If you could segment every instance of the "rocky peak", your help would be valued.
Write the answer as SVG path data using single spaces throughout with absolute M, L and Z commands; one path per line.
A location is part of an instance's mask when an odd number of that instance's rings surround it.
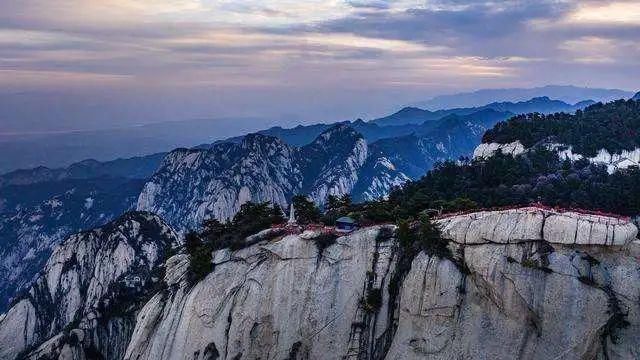
M 160 165 L 159 170 L 164 169 L 178 169 L 181 167 L 186 167 L 186 168 L 199 166 L 201 162 L 201 155 L 205 153 L 208 150 L 194 149 L 179 148 L 170 152 L 165 156 Z
M 242 150 L 245 150 L 265 155 L 268 155 L 273 152 L 276 151 L 290 150 L 289 146 L 280 139 L 276 137 L 272 136 L 265 135 L 257 133 L 253 133 L 248 135 L 244 137 L 241 143 Z
M 301 168 L 304 175 L 303 192 L 309 195 L 317 204 L 323 204 L 328 195 L 339 195 L 350 193 L 358 181 L 360 170 L 365 163 L 368 156 L 368 149 L 366 141 L 357 131 L 345 124 L 340 124 L 325 131 L 312 143 L 300 149 L 300 158 Z
M 134 299 L 143 299 L 146 292 L 156 288 L 162 278 L 159 272 L 169 250 L 178 244 L 178 236 L 158 217 L 150 213 L 140 212 L 129 212 L 102 227 L 70 236 L 55 249 L 44 268 L 29 290 L 15 300 L 13 305 L 0 319 L 0 358 L 11 359 L 48 339 L 56 339 L 55 346 L 61 348 L 71 341 L 70 330 L 77 329 L 82 334 L 83 346 L 97 348 L 108 345 L 112 336 L 129 336 L 136 306 Z M 124 349 L 105 348 L 103 353 L 115 355 Z M 77 332 L 74 341 L 78 340 Z
M 231 219 L 246 201 L 261 202 L 268 201 L 286 208 L 290 199 L 298 193 L 309 194 L 319 205 L 324 202 L 328 194 L 340 195 L 351 192 L 358 177 L 358 172 L 367 158 L 367 144 L 360 134 L 346 124 L 340 124 L 325 131 L 310 144 L 300 148 L 290 147 L 278 138 L 259 134 L 247 135 L 240 144 L 229 143 L 217 145 L 208 150 L 175 150 L 146 185 L 138 200 L 138 209 L 156 212 L 181 231 L 198 228 L 204 219 L 212 217 L 222 220 Z
M 242 204 L 248 201 L 260 202 L 267 201 L 281 205 L 285 205 L 301 182 L 301 176 L 293 149 L 275 137 L 258 134 L 250 134 L 240 143 L 220 143 L 207 150 L 179 150 L 172 152 L 156 173 L 145 185 L 138 199 L 137 209 L 157 213 L 181 231 L 198 228 L 204 219 L 212 217 L 222 220 L 230 219 L 239 209 Z
M 320 147 L 324 148 L 331 147 L 337 143 L 344 142 L 353 142 L 363 138 L 362 135 L 355 130 L 348 124 L 338 124 L 326 130 L 319 135 L 312 143 L 302 148 L 316 148 L 316 149 Z
M 339 124 L 323 132 L 310 144 L 300 148 L 301 157 L 303 162 L 306 160 L 311 160 L 311 156 L 324 160 L 329 159 L 335 159 L 351 155 L 356 148 L 364 146 L 366 149 L 366 142 L 361 134 L 346 124 Z
M 637 93 L 636 93 L 632 99 L 635 100 L 636 100 L 640 101 L 640 92 L 639 92 Z

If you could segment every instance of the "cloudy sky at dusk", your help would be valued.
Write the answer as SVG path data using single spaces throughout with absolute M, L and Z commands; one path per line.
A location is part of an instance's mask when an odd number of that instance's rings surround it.
M 71 107 L 88 102 L 106 104 L 128 121 L 148 121 L 198 117 L 235 116 L 272 116 L 304 121 L 335 120 L 378 115 L 405 103 L 425 99 L 432 95 L 470 89 L 561 84 L 636 90 L 640 76 L 640 1 L 559 1 L 355 0 L 305 1 L 283 0 L 55 0 L 0 0 L 0 93 L 15 96 L 64 96 Z

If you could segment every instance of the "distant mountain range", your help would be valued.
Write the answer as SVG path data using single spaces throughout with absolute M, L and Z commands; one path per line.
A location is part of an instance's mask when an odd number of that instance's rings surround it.
M 174 148 L 206 143 L 236 135 L 257 131 L 274 125 L 275 121 L 255 118 L 222 118 L 220 119 L 201 119 L 165 122 L 109 129 L 102 129 L 83 131 L 73 131 L 54 133 L 33 133 L 7 134 L 0 130 L 0 153 L 13 155 L 0 157 L 0 173 L 43 166 L 51 167 L 65 167 L 85 159 L 95 159 L 101 161 L 169 151 Z
M 595 101 L 605 102 L 623 98 L 629 98 L 634 95 L 632 92 L 616 89 L 587 88 L 572 86 L 547 85 L 542 87 L 530 88 L 485 89 L 469 92 L 438 96 L 428 100 L 419 102 L 412 103 L 410 106 L 426 109 L 434 110 L 463 107 L 475 107 L 494 102 L 518 102 L 537 97 L 547 96 L 554 99 L 569 103 L 576 103 L 586 99 L 591 99 Z
M 422 134 L 430 128 L 438 125 L 428 125 L 424 123 L 439 120 L 451 115 L 470 116 L 485 123 L 489 121 L 497 122 L 508 118 L 514 115 L 532 112 L 548 113 L 563 112 L 573 112 L 578 109 L 582 109 L 594 103 L 592 100 L 584 100 L 573 105 L 546 97 L 540 97 L 514 103 L 510 102 L 496 102 L 478 107 L 460 108 L 432 111 L 409 107 L 404 108 L 395 113 L 385 117 L 371 120 L 366 122 L 360 119 L 353 122 L 341 122 L 337 124 L 347 124 L 363 135 L 368 142 L 372 142 L 383 139 L 409 135 L 417 132 Z M 292 146 L 302 146 L 310 143 L 320 134 L 336 124 L 326 124 L 302 125 L 288 129 L 277 126 L 257 132 L 260 134 L 277 137 Z M 233 142 L 238 143 L 242 141 L 243 135 L 223 140 L 218 142 Z M 207 148 L 211 145 L 205 144 L 198 148 Z
M 405 110 L 383 119 L 302 126 L 289 129 L 273 127 L 251 135 L 231 138 L 211 144 L 141 157 L 103 162 L 92 160 L 81 161 L 64 168 L 52 169 L 43 167 L 16 171 L 0 176 L 0 269 L 4 275 L 0 277 L 0 312 L 14 293 L 29 284 L 55 246 L 70 233 L 102 225 L 128 209 L 149 210 L 163 216 L 168 223 L 182 231 L 198 227 L 203 219 L 210 217 L 226 219 L 232 216 L 246 200 L 269 201 L 286 207 L 293 195 L 300 193 L 308 195 L 321 205 L 329 194 L 339 195 L 349 193 L 356 201 L 375 199 L 386 196 L 393 187 L 420 177 L 437 162 L 471 155 L 487 129 L 521 111 L 573 111 L 584 106 L 587 102 L 571 105 L 542 97 L 519 103 L 496 103 L 474 108 L 458 108 L 445 111 Z
M 47 127 L 50 131 L 31 133 L 32 129 L 41 129 L 42 122 L 27 105 L 29 93 L 0 100 L 0 123 L 6 126 L 0 126 L 0 153 L 13 155 L 0 157 L 0 173 L 43 166 L 51 167 L 65 167 L 85 159 L 95 159 L 101 161 L 169 151 L 178 147 L 190 147 L 265 129 L 278 123 L 277 119 L 261 118 L 217 118 L 158 122 L 127 127 L 133 120 L 125 121 L 119 118 L 120 114 L 89 106 L 76 115 L 77 119 L 67 123 L 62 110 L 66 107 L 59 104 L 60 98 L 50 93 L 46 98 L 46 103 L 57 127 Z M 572 87 L 546 87 L 537 89 L 517 90 L 490 90 L 477 92 L 482 96 L 474 96 L 475 101 L 466 101 L 464 97 L 455 96 L 448 102 L 452 105 L 432 106 L 426 103 L 413 104 L 414 108 L 434 110 L 456 109 L 428 114 L 417 109 L 415 116 L 405 116 L 410 110 L 405 110 L 402 115 L 410 119 L 425 120 L 436 120 L 453 112 L 462 115 L 474 112 L 486 104 L 497 102 L 521 102 L 535 97 L 546 96 L 571 104 L 588 99 L 599 101 L 632 97 L 632 93 L 616 90 L 585 89 Z M 297 146 L 308 144 L 320 133 L 328 128 L 329 124 L 302 127 L 295 132 L 276 127 L 262 133 L 283 138 L 287 143 Z M 70 123 L 77 123 L 84 118 L 80 123 L 84 124 L 91 119 L 92 110 L 100 121 L 91 121 L 92 126 L 80 131 Z M 381 133 L 374 128 L 370 130 L 359 128 L 360 132 L 370 141 L 375 139 L 375 132 Z M 117 119 L 118 128 L 105 129 L 103 125 L 111 123 L 105 116 L 111 116 Z M 402 135 L 402 129 L 396 129 L 394 136 Z M 25 126 L 32 122 L 25 120 L 33 118 L 34 126 Z M 385 126 L 383 119 L 376 124 Z M 404 135 L 411 133 L 405 129 Z
M 85 160 L 75 163 L 65 168 L 49 168 L 42 166 L 31 169 L 23 169 L 10 172 L 0 176 L 0 189 L 7 186 L 14 185 L 27 185 L 39 183 L 65 180 L 70 179 L 88 179 L 104 177 L 136 179 L 145 179 L 151 176 L 155 171 L 166 153 L 158 153 L 150 155 L 102 162 L 93 159 Z
M 463 115 L 467 115 L 481 111 L 490 109 L 496 111 L 509 113 L 513 115 L 534 112 L 547 113 L 564 112 L 573 112 L 595 103 L 593 100 L 584 100 L 572 105 L 558 100 L 553 100 L 548 97 L 544 96 L 530 99 L 531 100 L 516 102 L 494 102 L 483 106 L 463 108 L 455 108 L 443 110 L 430 111 L 412 107 L 406 107 L 399 111 L 389 116 L 373 120 L 370 122 L 383 126 L 395 125 L 418 124 L 428 121 L 439 119 L 450 114 Z

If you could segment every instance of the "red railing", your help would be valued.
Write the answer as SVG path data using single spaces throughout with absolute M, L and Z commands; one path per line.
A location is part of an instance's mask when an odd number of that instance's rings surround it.
M 446 218 L 456 216 L 463 215 L 485 211 L 497 211 L 512 210 L 532 208 L 560 213 L 571 212 L 586 215 L 590 215 L 614 218 L 623 221 L 630 222 L 631 218 L 627 216 L 595 210 L 582 209 L 578 208 L 566 208 L 549 206 L 539 203 L 534 203 L 527 205 L 516 205 L 497 207 L 493 207 L 477 209 L 447 213 L 437 216 L 436 219 Z
M 295 234 L 299 234 L 305 231 L 314 231 L 324 233 L 322 234 L 329 233 L 338 233 L 335 228 L 336 227 L 331 226 L 327 226 L 323 224 L 308 224 L 304 225 L 292 224 L 276 224 L 271 226 L 272 229 L 283 229 L 287 235 Z

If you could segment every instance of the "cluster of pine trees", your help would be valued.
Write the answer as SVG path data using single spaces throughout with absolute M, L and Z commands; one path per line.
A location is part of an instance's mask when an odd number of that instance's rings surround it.
M 482 142 L 487 143 L 509 143 L 518 140 L 528 148 L 542 141 L 551 141 L 572 146 L 573 151 L 588 156 L 595 156 L 600 149 L 605 149 L 611 153 L 618 153 L 623 150 L 631 150 L 640 147 L 640 101 L 628 100 L 619 100 L 605 104 L 599 103 L 590 106 L 582 111 L 578 110 L 575 114 L 559 113 L 547 115 L 536 113 L 515 116 L 507 121 L 498 124 L 484 134 Z

